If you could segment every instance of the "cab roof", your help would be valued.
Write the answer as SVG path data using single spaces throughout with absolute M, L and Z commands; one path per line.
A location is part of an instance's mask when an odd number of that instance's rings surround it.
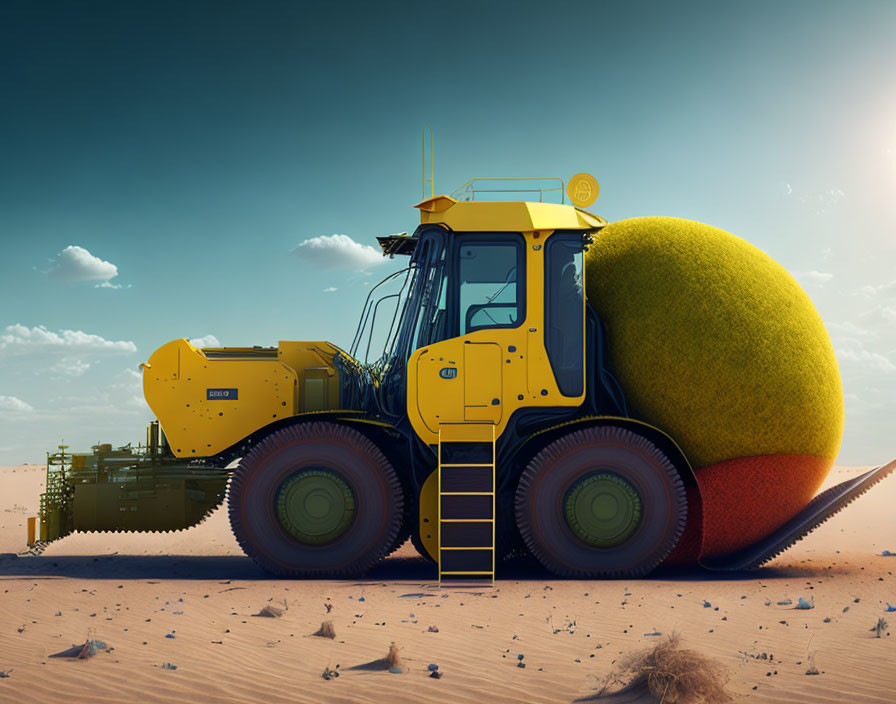
M 607 220 L 574 206 L 554 203 L 517 201 L 458 201 L 449 196 L 440 195 L 423 201 L 415 206 L 420 210 L 422 224 L 441 224 L 454 231 L 487 232 L 522 232 L 538 230 L 597 230 L 607 225 Z
M 413 207 L 420 209 L 421 224 L 441 225 L 454 232 L 526 232 L 540 230 L 558 230 L 594 232 L 606 226 L 608 222 L 603 218 L 571 205 L 540 202 L 512 201 L 459 201 L 449 196 L 441 195 L 425 200 Z M 416 246 L 417 238 L 406 233 L 376 237 L 385 255 L 410 255 Z

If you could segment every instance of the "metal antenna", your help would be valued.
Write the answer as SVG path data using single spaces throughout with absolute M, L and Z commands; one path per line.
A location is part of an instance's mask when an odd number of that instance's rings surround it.
M 430 189 L 429 199 L 434 197 L 434 161 L 433 134 L 432 129 L 428 126 L 424 126 L 422 134 L 422 198 L 427 200 L 426 186 L 429 181 Z M 427 130 L 429 133 L 429 176 L 427 179 L 426 158 L 427 154 L 426 145 L 426 136 Z

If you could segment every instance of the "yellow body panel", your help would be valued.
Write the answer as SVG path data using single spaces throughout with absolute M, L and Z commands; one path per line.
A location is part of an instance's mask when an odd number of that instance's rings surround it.
M 309 412 L 337 408 L 339 401 L 339 382 L 338 373 L 332 362 L 333 355 L 340 350 L 328 342 L 308 342 L 280 341 L 278 347 L 278 359 L 295 371 L 298 377 L 298 406 L 295 412 Z
M 545 284 L 544 244 L 553 231 L 523 231 L 526 245 L 526 319 L 516 328 L 479 329 L 463 336 L 446 340 L 421 348 L 412 354 L 408 363 L 407 409 L 412 426 L 426 444 L 435 444 L 438 440 L 438 428 L 443 423 L 490 422 L 496 426 L 496 436 L 500 436 L 512 414 L 519 408 L 577 406 L 584 401 L 584 393 L 574 397 L 564 396 L 558 388 L 545 346 L 544 334 Z M 438 373 L 445 367 L 457 369 L 455 377 Z M 582 304 L 582 325 L 586 308 Z M 570 206 L 556 206 L 572 210 Z M 585 352 L 583 347 L 583 370 Z M 467 206 L 474 203 L 457 204 Z
M 497 343 L 466 341 L 463 348 L 465 373 L 464 378 L 464 421 L 486 421 L 496 425 L 500 421 L 503 412 L 500 400 L 502 389 L 501 381 L 502 377 L 502 349 Z
M 339 349 L 327 342 L 281 342 L 277 349 L 237 348 L 199 350 L 183 338 L 168 343 L 157 350 L 143 367 L 144 394 L 147 402 L 158 418 L 173 453 L 178 457 L 203 457 L 217 454 L 268 424 L 299 413 L 337 408 L 339 391 L 338 376 L 331 360 Z

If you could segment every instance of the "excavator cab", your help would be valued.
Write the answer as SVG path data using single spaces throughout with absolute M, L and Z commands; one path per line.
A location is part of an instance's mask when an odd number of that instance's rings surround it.
M 446 423 L 492 423 L 499 438 L 515 413 L 525 408 L 566 408 L 580 406 L 585 397 L 585 309 L 583 251 L 591 234 L 600 223 L 582 223 L 582 229 L 558 231 L 551 227 L 539 227 L 526 212 L 516 231 L 486 229 L 490 223 L 471 220 L 466 231 L 450 226 L 450 208 L 469 209 L 472 203 L 458 203 L 440 210 L 446 223 L 425 223 L 419 231 L 419 260 L 424 265 L 414 281 L 421 284 L 420 296 L 413 297 L 399 337 L 400 358 L 407 361 L 406 411 L 414 432 L 428 445 L 437 443 L 439 428 Z

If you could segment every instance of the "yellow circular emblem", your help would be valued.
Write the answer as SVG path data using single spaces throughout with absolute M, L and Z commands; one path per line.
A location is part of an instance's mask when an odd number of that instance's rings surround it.
M 592 204 L 597 200 L 599 192 L 599 185 L 595 178 L 591 175 L 586 173 L 580 173 L 573 176 L 569 181 L 567 185 L 566 192 L 571 201 L 575 206 L 582 207 L 586 207 Z

